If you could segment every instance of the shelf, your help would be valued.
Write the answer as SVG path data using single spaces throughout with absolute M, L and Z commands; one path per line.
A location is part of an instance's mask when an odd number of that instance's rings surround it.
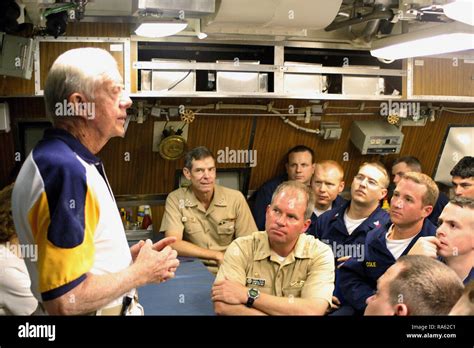
M 206 98 L 289 99 L 348 100 L 366 100 L 370 101 L 399 100 L 404 98 L 400 95 L 391 95 L 395 89 L 401 90 L 401 79 L 407 76 L 406 70 L 391 67 L 387 69 L 377 65 L 370 61 L 365 64 L 360 64 L 360 58 L 354 58 L 353 65 L 346 65 L 348 58 L 340 62 L 330 61 L 326 66 L 320 61 L 308 61 L 306 52 L 291 52 L 286 55 L 284 46 L 274 46 L 271 59 L 269 59 L 268 52 L 260 52 L 256 50 L 254 59 L 242 53 L 242 48 L 236 48 L 235 56 L 229 47 L 219 50 L 220 46 L 233 46 L 229 43 L 216 45 L 215 53 L 208 47 L 202 49 L 200 56 L 201 62 L 196 62 L 191 47 L 182 52 L 183 47 L 167 48 L 173 52 L 160 55 L 159 47 L 152 48 L 146 47 L 147 54 L 138 55 L 138 60 L 132 63 L 132 69 L 138 70 L 138 76 L 142 70 L 157 72 L 165 71 L 182 72 L 194 72 L 195 84 L 194 88 L 187 88 L 180 91 L 169 91 L 162 86 L 153 90 L 138 91 L 129 96 L 137 98 Z M 342 88 L 338 88 L 341 77 L 383 78 L 390 81 L 384 95 L 370 94 L 341 94 Z M 251 80 L 249 88 L 243 88 L 240 83 L 238 73 L 267 74 L 267 81 L 265 89 L 259 85 L 255 86 L 255 82 Z M 219 73 L 228 73 L 222 79 L 229 83 L 231 72 L 236 72 L 235 90 L 241 92 L 226 92 L 234 90 L 228 87 L 219 89 Z M 290 93 L 286 92 L 285 85 L 298 83 L 299 74 L 301 78 L 302 88 L 289 89 Z M 216 78 L 207 82 L 204 72 L 217 72 Z M 146 74 L 148 89 L 152 89 L 154 77 Z M 175 59 L 180 56 L 181 61 L 162 61 L 168 59 Z M 262 62 L 262 64 L 248 64 L 253 60 Z M 393 83 L 394 79 L 400 82 L 400 87 Z M 232 61 L 232 55 L 241 59 Z M 321 82 L 317 83 L 316 78 L 320 78 Z M 151 61 L 155 57 L 160 61 Z M 372 93 L 367 90 L 361 93 Z M 249 48 L 249 52 L 253 52 L 253 48 Z
M 227 92 L 223 93 L 213 92 L 171 92 L 149 91 L 130 94 L 130 97 L 135 98 L 242 98 L 255 99 L 259 98 L 278 99 L 305 99 L 328 100 L 371 100 L 375 101 L 382 100 L 398 100 L 403 99 L 401 95 L 396 96 L 388 95 L 347 95 L 337 94 L 313 93 L 283 94 L 271 92 L 263 93 L 262 92 L 256 93 Z
M 390 69 L 379 69 L 359 67 L 325 67 L 303 66 L 289 66 L 279 65 L 257 64 L 250 64 L 216 63 L 202 63 L 180 62 L 171 63 L 159 62 L 150 62 L 138 61 L 133 63 L 132 67 L 135 69 L 160 70 L 206 70 L 225 71 L 248 72 L 278 72 L 289 73 L 312 74 L 333 74 L 371 76 L 390 76 L 401 77 L 406 76 L 406 70 Z

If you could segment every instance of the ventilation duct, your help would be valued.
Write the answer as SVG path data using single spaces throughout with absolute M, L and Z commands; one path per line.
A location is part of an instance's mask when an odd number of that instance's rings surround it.
M 210 18 L 207 18 L 204 24 L 204 30 L 208 33 L 224 33 L 273 35 L 277 34 L 286 35 L 305 35 L 305 30 L 316 30 L 323 29 L 334 20 L 341 6 L 342 0 L 257 0 L 217 0 L 216 14 Z
M 157 13 L 166 18 L 178 18 L 182 19 L 189 18 L 197 18 L 212 14 L 215 12 L 215 0 L 134 0 L 133 3 L 132 13 L 137 14 L 147 12 Z

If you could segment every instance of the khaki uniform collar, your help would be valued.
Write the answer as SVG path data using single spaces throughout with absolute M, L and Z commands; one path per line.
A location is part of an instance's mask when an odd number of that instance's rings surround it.
M 270 260 L 275 262 L 280 263 L 278 256 L 275 252 L 271 250 L 267 232 L 263 233 L 259 233 L 256 238 L 258 240 L 257 245 L 257 249 L 254 254 L 254 261 L 261 260 L 270 257 Z M 302 259 L 306 258 L 310 258 L 312 255 L 311 244 L 303 232 L 299 237 L 294 249 L 286 258 L 285 264 L 294 262 L 296 258 Z
M 214 205 L 214 206 L 227 207 L 227 202 L 226 197 L 223 191 L 221 186 L 215 184 L 214 189 L 214 195 L 210 205 L 210 207 Z M 184 192 L 185 199 L 184 203 L 185 207 L 202 207 L 202 204 L 199 202 L 191 188 L 191 186 L 185 188 L 185 194 Z
M 221 186 L 217 185 L 215 185 L 214 190 L 214 194 L 213 198 L 211 202 L 211 205 L 226 207 L 227 206 L 227 202 L 226 197 L 224 193 L 224 191 Z

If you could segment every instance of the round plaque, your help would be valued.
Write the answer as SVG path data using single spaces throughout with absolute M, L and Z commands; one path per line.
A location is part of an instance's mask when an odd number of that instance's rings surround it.
M 179 135 L 171 135 L 162 140 L 159 146 L 159 152 L 162 158 L 169 160 L 176 160 L 182 157 L 185 153 L 186 143 L 183 137 Z

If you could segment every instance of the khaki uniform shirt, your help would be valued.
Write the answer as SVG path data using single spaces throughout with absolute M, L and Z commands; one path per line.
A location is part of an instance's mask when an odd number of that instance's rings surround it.
M 160 231 L 183 231 L 183 239 L 205 249 L 215 250 L 224 252 L 232 241 L 236 238 L 249 235 L 258 230 L 256 226 L 252 215 L 245 199 L 241 192 L 217 185 L 215 185 L 213 198 L 206 212 L 202 203 L 198 201 L 190 187 L 188 188 L 180 188 L 170 193 L 167 197 L 164 216 L 161 224 Z M 211 272 L 217 273 L 217 267 L 215 261 L 209 260 L 205 262 Z
M 334 288 L 335 273 L 334 256 L 329 246 L 309 235 L 301 234 L 293 250 L 283 261 L 270 247 L 267 232 L 256 232 L 249 236 L 235 240 L 228 248 L 216 278 L 216 282 L 225 278 L 239 282 L 249 288 L 257 288 L 263 293 L 281 297 L 289 297 L 326 300 L 330 305 Z

